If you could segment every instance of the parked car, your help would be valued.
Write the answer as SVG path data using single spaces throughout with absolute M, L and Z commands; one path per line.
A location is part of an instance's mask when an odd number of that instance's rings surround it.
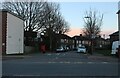
M 63 47 L 60 47 L 56 49 L 57 52 L 61 52 L 65 51 Z
M 119 41 L 114 41 L 112 44 L 112 50 L 111 54 L 114 55 L 115 55 L 120 58 L 120 50 L 119 45 Z
M 66 46 L 65 51 L 69 51 L 70 50 L 68 46 L 67 48 Z
M 114 41 L 112 44 L 112 52 L 111 53 L 112 55 L 117 54 L 118 51 L 119 41 Z
M 80 52 L 85 53 L 86 53 L 86 49 L 85 46 L 79 46 L 77 50 L 78 53 L 82 53 Z

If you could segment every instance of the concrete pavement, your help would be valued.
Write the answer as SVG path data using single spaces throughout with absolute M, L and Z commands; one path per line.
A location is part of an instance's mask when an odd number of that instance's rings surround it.
M 112 62 L 118 62 L 118 60 L 119 58 L 112 56 L 103 56 L 102 54 L 98 54 L 94 53 L 93 55 L 88 55 L 88 59 L 97 60 L 105 61 Z

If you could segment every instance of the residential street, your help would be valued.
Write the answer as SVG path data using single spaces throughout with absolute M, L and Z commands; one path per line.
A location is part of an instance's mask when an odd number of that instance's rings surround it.
M 1 20 L 0 27 L 0 65 L 1 69 L 0 73 L 0 77 L 5 78 L 62 78 L 116 78 L 120 78 L 120 1 L 113 0 L 113 1 L 106 0 L 102 1 L 90 0 L 85 1 L 85 0 L 46 0 L 38 0 L 34 1 L 30 0 L 1 0 L 0 3 L 0 22 Z
M 52 53 L 46 53 L 44 54 L 40 53 L 25 55 L 15 55 L 3 57 L 3 67 L 2 72 L 3 70 L 3 76 L 97 76 L 105 76 L 109 78 L 113 78 L 117 76 L 118 76 L 118 62 L 117 58 L 113 57 L 107 57 L 99 55 L 92 55 L 79 53 L 73 52 L 72 51 L 70 52 Z

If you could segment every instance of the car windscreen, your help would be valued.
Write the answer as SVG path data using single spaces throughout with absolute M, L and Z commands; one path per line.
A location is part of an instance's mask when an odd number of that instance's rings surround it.
M 84 47 L 78 47 L 81 48 L 86 48 Z

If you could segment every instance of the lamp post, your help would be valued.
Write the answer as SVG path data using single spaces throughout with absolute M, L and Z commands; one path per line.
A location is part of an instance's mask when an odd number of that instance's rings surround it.
M 95 38 L 95 34 L 92 34 L 91 39 L 91 55 L 93 52 L 93 45 L 94 47 L 93 42 Z
M 75 44 L 74 48 L 77 49 L 77 38 L 75 36 L 75 43 L 73 44 Z
M 91 44 L 89 45 L 91 45 L 90 52 L 91 56 L 93 53 L 93 40 L 95 37 L 95 36 L 94 32 L 91 32 L 90 37 Z M 87 16 L 83 18 L 90 19 L 91 22 L 92 18 L 88 16 Z

